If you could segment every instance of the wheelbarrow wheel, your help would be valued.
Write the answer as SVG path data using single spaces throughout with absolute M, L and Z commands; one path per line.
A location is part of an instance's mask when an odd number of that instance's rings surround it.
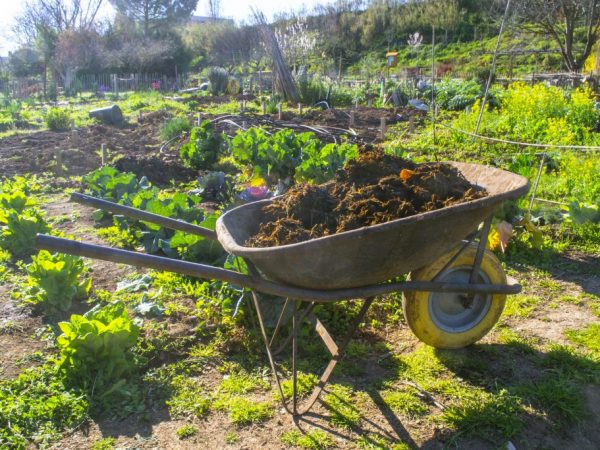
M 437 348 L 452 349 L 465 347 L 479 340 L 489 332 L 498 320 L 504 308 L 506 295 L 502 294 L 475 294 L 469 298 L 465 294 L 415 291 L 417 292 L 405 292 L 403 300 L 403 309 L 406 320 L 413 333 L 423 342 Z M 478 245 L 473 243 L 466 248 L 459 257 L 442 272 L 436 281 L 468 284 Z M 481 284 L 506 284 L 506 276 L 500 263 L 493 253 L 486 249 L 481 265 L 477 282 Z M 453 251 L 443 256 L 433 263 L 410 273 L 409 278 L 415 281 L 431 281 L 457 252 Z

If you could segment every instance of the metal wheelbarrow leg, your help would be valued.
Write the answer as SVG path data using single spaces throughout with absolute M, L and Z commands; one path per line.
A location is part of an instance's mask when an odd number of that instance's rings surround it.
M 374 299 L 373 297 L 365 299 L 359 312 L 352 322 L 346 334 L 342 339 L 340 344 L 336 343 L 324 326 L 312 312 L 306 314 L 306 309 L 312 309 L 316 303 L 309 303 L 304 312 L 298 309 L 303 301 L 295 301 L 295 308 L 292 320 L 291 342 L 292 346 L 292 399 L 291 403 L 285 398 L 274 357 L 274 353 L 271 348 L 273 335 L 269 337 L 265 327 L 257 293 L 252 291 L 253 300 L 272 373 L 275 380 L 282 404 L 285 410 L 295 418 L 308 412 L 317 400 L 332 376 L 334 368 L 343 357 L 346 349 L 354 333 L 364 318 Z M 312 325 L 331 355 L 331 359 L 321 375 L 317 384 L 301 410 L 299 407 L 297 376 L 298 345 L 299 339 L 298 332 L 303 320 L 307 319 Z

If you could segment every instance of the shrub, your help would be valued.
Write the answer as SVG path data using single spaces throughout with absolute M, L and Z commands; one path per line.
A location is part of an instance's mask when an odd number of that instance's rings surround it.
M 165 122 L 161 128 L 161 136 L 163 140 L 168 141 L 177 137 L 181 135 L 186 132 L 190 131 L 192 127 L 190 121 L 185 117 L 177 117 L 169 119 L 167 122 Z
M 69 129 L 70 123 L 70 115 L 68 111 L 63 109 L 57 108 L 50 108 L 45 116 L 45 121 L 49 129 L 55 131 L 60 131 Z
M 223 94 L 227 91 L 229 83 L 229 74 L 227 70 L 221 67 L 212 67 L 208 69 L 207 77 L 209 78 L 211 93 L 214 95 L 218 95 Z
M 32 258 L 32 263 L 27 266 L 28 277 L 25 298 L 27 302 L 42 306 L 46 312 L 67 311 L 71 306 L 73 299 L 87 296 L 91 286 L 91 279 L 81 279 L 85 271 L 83 259 L 75 256 L 60 254 L 52 254 L 45 249 Z

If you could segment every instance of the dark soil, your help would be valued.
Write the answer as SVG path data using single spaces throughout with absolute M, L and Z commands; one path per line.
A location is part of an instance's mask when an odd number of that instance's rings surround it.
M 487 195 L 486 191 L 470 184 L 456 168 L 442 163 L 416 164 L 404 159 L 373 150 L 362 154 L 336 174 L 335 182 L 317 186 L 304 184 L 298 185 L 263 209 L 267 220 L 261 226 L 258 233 L 245 243 L 252 247 L 267 247 L 290 244 L 368 226 L 374 225 L 476 199 Z
M 133 172 L 140 178 L 145 175 L 151 183 L 158 185 L 168 185 L 171 180 L 175 182 L 186 182 L 191 180 L 198 176 L 197 171 L 182 166 L 178 159 L 178 155 L 171 159 L 167 155 L 159 157 L 155 156 L 145 156 L 137 157 L 131 155 L 120 158 L 114 164 L 116 169 L 122 172 Z
M 154 184 L 168 185 L 172 178 L 182 181 L 193 179 L 196 174 L 186 169 L 179 161 L 178 155 L 170 154 L 159 154 L 161 142 L 160 127 L 171 115 L 169 112 L 160 111 L 145 114 L 141 122 L 118 127 L 99 124 L 80 129 L 76 133 L 66 132 L 43 131 L 24 135 L 15 135 L 0 140 L 0 176 L 11 176 L 26 173 L 38 174 L 45 172 L 57 172 L 56 155 L 60 151 L 63 164 L 62 176 L 84 175 L 101 166 L 100 148 L 103 143 L 107 146 L 109 159 L 126 158 L 122 163 L 116 163 L 140 175 L 146 175 Z M 139 160 L 136 167 L 134 160 Z
M 350 121 L 350 112 L 354 110 L 355 120 L 355 126 L 368 126 L 379 127 L 381 123 L 381 118 L 385 118 L 388 125 L 407 120 L 412 116 L 419 117 L 427 114 L 422 111 L 409 107 L 401 108 L 378 108 L 361 106 L 352 110 L 348 109 L 329 109 L 320 111 L 316 110 L 311 111 L 303 116 L 304 120 L 331 126 L 339 126 L 343 128 L 348 128 Z

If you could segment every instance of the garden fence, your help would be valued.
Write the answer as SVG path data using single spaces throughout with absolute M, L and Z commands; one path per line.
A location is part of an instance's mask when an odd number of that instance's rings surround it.
M 116 93 L 128 91 L 138 91 L 157 90 L 165 92 L 175 91 L 184 88 L 190 81 L 190 73 L 182 73 L 175 76 L 156 73 L 113 74 L 106 73 L 98 74 L 79 74 L 74 77 L 67 87 L 60 80 L 57 86 L 59 91 L 72 94 L 82 92 L 105 93 Z M 0 80 L 0 92 L 7 97 L 22 99 L 44 93 L 44 84 L 41 77 L 26 77 L 20 78 L 13 77 L 6 79 Z M 47 82 L 46 90 L 51 90 L 51 82 Z

